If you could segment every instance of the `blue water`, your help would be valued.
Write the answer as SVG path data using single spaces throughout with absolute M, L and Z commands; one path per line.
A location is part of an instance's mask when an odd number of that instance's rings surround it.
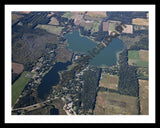
M 110 44 L 102 50 L 100 52 L 97 56 L 96 54 L 95 56 L 90 62 L 91 65 L 100 66 L 102 65 L 111 66 L 115 65 L 117 61 L 117 55 L 116 57 L 117 52 L 122 51 L 120 50 L 124 49 L 124 45 L 122 41 L 120 39 L 116 38 L 114 38 Z M 68 33 L 63 36 L 67 39 L 67 43 L 70 45 L 67 47 L 73 51 L 85 53 L 88 55 L 89 55 L 88 50 L 93 51 L 91 50 L 97 46 L 96 42 L 94 42 L 94 41 L 87 38 L 83 36 L 80 36 L 79 31 L 75 31 Z
M 65 70 L 67 69 L 67 66 L 71 64 L 71 62 L 63 63 L 59 62 L 57 63 L 56 63 L 48 73 L 42 78 L 41 83 L 38 87 L 37 89 L 38 93 L 38 97 L 43 100 L 45 100 L 49 94 L 52 89 L 52 86 L 54 86 L 58 84 L 60 77 L 58 73 L 58 71 Z

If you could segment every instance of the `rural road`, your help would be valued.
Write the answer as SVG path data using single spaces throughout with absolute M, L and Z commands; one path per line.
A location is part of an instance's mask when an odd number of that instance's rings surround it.
M 43 104 L 49 102 L 51 100 L 48 100 L 35 104 L 25 107 L 12 109 L 12 111 L 25 109 L 32 108 L 32 107 L 37 106 L 41 104 Z M 36 109 L 37 109 L 37 108 L 36 107 Z

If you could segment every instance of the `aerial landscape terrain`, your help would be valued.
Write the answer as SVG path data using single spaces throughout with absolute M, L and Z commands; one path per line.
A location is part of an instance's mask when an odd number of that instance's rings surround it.
M 12 110 L 11 109 L 12 115 L 149 115 L 149 100 L 148 96 L 149 88 L 149 41 L 148 37 L 149 19 L 149 13 L 141 11 L 89 11 L 12 11 L 12 43 L 12 67 L 11 71 L 12 75 L 12 96 L 11 100 Z M 126 26 L 113 37 L 113 32 L 116 32 L 119 25 Z M 112 37 L 111 41 L 106 43 L 107 37 Z

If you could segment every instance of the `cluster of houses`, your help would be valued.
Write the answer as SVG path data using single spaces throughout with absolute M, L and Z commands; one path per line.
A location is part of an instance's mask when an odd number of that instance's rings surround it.
M 29 85 L 32 87 L 38 87 L 34 85 L 38 85 L 40 82 L 45 72 L 50 69 L 51 65 L 50 65 L 53 59 L 53 57 L 46 57 L 50 59 L 46 59 L 45 57 L 40 57 L 38 60 L 38 61 L 34 67 L 33 67 L 31 72 L 35 75 L 32 76 L 32 79 L 35 79 L 33 81 L 29 82 L 28 86 Z M 51 55 L 55 53 L 50 51 L 48 55 L 51 56 L 49 55 L 53 56 Z
M 73 102 L 71 102 L 69 103 L 64 105 L 63 109 L 64 109 L 68 116 L 69 115 L 76 115 L 75 111 L 72 109 Z

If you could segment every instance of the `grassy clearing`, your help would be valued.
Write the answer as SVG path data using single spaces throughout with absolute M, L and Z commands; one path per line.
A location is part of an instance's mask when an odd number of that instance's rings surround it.
M 62 17 L 71 19 L 72 15 L 72 12 L 68 11 L 69 12 L 64 13 Z
M 133 50 L 132 51 L 128 51 L 128 58 L 131 59 L 139 59 L 139 51 Z
M 97 22 L 93 21 L 95 22 L 88 22 L 90 23 L 82 22 L 81 21 L 80 26 L 85 27 L 83 28 L 87 31 L 91 30 L 91 34 L 95 33 L 93 32 L 98 32 L 99 31 L 99 27 L 101 22 Z
M 42 25 L 38 24 L 35 28 L 35 29 L 38 28 L 43 29 L 52 34 L 60 35 L 61 32 L 64 27 L 61 27 L 49 25 Z
M 92 24 L 92 28 L 91 32 L 94 33 L 94 32 L 98 32 L 100 24 L 100 22 L 95 22 Z
M 147 80 L 148 78 L 148 70 L 150 70 L 146 67 L 147 68 L 141 67 L 140 66 L 137 70 L 137 74 L 139 79 L 143 79 Z
M 115 31 L 116 24 L 114 23 L 109 23 L 109 27 L 108 30 L 112 32 Z
M 146 61 L 138 61 L 136 62 L 137 66 L 144 67 L 148 67 L 148 62 Z
M 33 74 L 27 71 L 24 71 L 21 75 L 19 79 L 15 81 L 13 85 L 12 86 L 12 107 L 20 95 L 22 91 L 27 84 L 30 80 Z

